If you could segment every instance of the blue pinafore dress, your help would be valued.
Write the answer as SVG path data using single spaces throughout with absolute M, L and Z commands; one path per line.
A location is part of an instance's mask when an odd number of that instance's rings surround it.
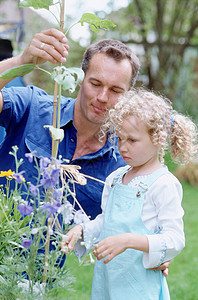
M 114 258 L 108 263 L 104 265 L 103 260 L 96 260 L 92 287 L 91 300 L 169 300 L 170 298 L 166 280 L 161 271 L 148 270 L 144 268 L 142 260 L 143 260 L 143 252 L 132 249 L 128 249 Z M 128 185 L 123 185 L 121 179 L 130 166 L 127 166 L 122 169 L 120 174 L 114 178 L 107 203 L 105 211 L 103 226 L 100 237 L 100 241 L 109 236 L 130 232 L 144 235 L 147 234 L 153 234 L 145 226 L 142 220 L 141 216 L 145 193 L 157 179 L 169 170 L 165 167 L 164 167 L 146 176 L 142 176 L 143 180 L 141 179 L 136 186 L 132 188 Z

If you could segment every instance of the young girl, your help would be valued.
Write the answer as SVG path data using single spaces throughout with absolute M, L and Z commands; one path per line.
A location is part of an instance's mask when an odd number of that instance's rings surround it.
M 107 130 L 116 133 L 120 152 L 127 165 L 116 170 L 107 178 L 102 197 L 102 214 L 96 217 L 96 219 L 82 225 L 77 225 L 67 233 L 67 240 L 65 244 L 72 249 L 77 239 L 82 236 L 88 250 L 94 242 L 100 242 L 92 249 L 97 259 L 95 266 L 91 299 L 96 300 L 113 300 L 170 299 L 165 279 L 161 271 L 148 270 L 178 255 L 185 245 L 185 241 L 183 229 L 183 210 L 181 205 L 182 197 L 182 189 L 181 185 L 174 175 L 170 173 L 164 163 L 164 156 L 166 148 L 170 146 L 171 156 L 177 161 L 187 163 L 197 151 L 197 129 L 195 124 L 187 117 L 179 114 L 173 110 L 169 101 L 149 91 L 141 89 L 129 92 L 122 96 L 114 108 L 109 111 L 109 117 L 102 129 L 103 135 L 106 135 Z M 75 250 L 78 256 L 82 246 L 78 242 Z

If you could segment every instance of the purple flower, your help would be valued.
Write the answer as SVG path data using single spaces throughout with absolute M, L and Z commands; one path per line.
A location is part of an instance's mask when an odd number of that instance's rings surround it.
M 56 213 L 58 209 L 61 205 L 59 202 L 55 201 L 53 204 L 49 203 L 45 203 L 41 208 L 41 210 L 47 210 L 48 214 L 51 215 L 49 214 L 54 214 Z
M 38 193 L 38 187 L 34 185 L 31 183 L 30 184 L 30 191 L 34 197 L 36 197 Z
M 52 157 L 52 161 L 55 165 L 57 167 L 63 162 L 59 159 Z
M 39 163 L 40 167 L 40 171 L 42 172 L 46 169 L 45 168 L 49 167 L 48 166 L 51 162 L 52 161 L 48 158 L 46 157 L 42 157 L 41 155 L 40 164 Z
M 52 169 L 50 172 L 49 169 L 45 169 L 43 176 L 42 180 L 41 178 L 41 184 L 45 187 L 43 188 L 48 188 L 53 189 L 55 187 L 59 180 L 60 169 L 56 168 L 58 169 Z
M 17 181 L 15 182 L 20 183 L 25 182 L 25 178 L 21 175 L 26 171 L 22 171 L 18 173 L 15 173 L 11 176 Z
M 29 153 L 25 153 L 25 157 L 27 157 L 29 162 L 32 163 L 33 162 L 34 154 L 38 151 L 35 150 Z
M 26 216 L 31 214 L 34 210 L 34 209 L 33 207 L 26 204 L 27 205 L 18 205 L 17 208 L 22 216 Z
M 23 241 L 22 246 L 27 249 L 29 246 L 30 248 L 30 246 L 32 242 L 32 240 L 30 239 L 23 239 Z
M 59 201 L 59 200 L 62 195 L 62 190 L 60 189 L 54 189 L 53 192 L 53 196 L 54 200 Z

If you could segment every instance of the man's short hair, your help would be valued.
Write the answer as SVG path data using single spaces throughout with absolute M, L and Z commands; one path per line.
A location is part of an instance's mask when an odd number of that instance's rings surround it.
M 132 70 L 131 87 L 135 84 L 138 74 L 140 66 L 140 63 L 138 58 L 132 50 L 127 46 L 123 43 L 117 40 L 104 39 L 89 46 L 85 52 L 84 55 L 82 63 L 82 70 L 86 73 L 87 69 L 88 71 L 90 61 L 95 54 L 99 53 L 103 53 L 109 56 L 118 61 L 120 61 L 124 59 L 128 59 L 131 65 Z

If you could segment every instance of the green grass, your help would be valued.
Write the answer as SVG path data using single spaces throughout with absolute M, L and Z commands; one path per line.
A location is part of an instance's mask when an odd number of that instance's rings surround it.
M 70 271 L 75 278 L 75 282 L 73 284 L 73 291 L 67 291 L 62 299 L 67 300 L 89 300 L 90 298 L 91 293 L 92 279 L 93 275 L 94 265 L 90 264 L 91 263 L 88 264 L 80 265 L 78 260 L 73 254 L 68 257 L 67 265 L 70 270 Z
M 180 299 L 185 300 L 194 300 L 198 299 L 198 241 L 198 234 L 197 236 L 198 228 L 198 188 L 194 187 L 187 183 L 182 183 L 184 191 L 183 206 L 185 214 L 184 217 L 184 221 L 186 241 L 186 246 L 182 251 L 172 262 L 169 271 L 169 275 L 167 279 L 171 296 L 171 300 L 176 300 Z

